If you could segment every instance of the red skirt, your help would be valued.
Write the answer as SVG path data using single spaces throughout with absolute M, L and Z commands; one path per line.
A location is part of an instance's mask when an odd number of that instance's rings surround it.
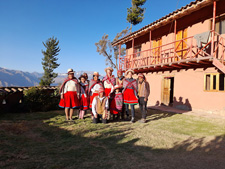
M 87 110 L 89 106 L 89 104 L 88 97 L 85 97 L 83 93 L 80 100 L 81 108 L 80 106 L 80 110 Z
M 115 99 L 113 99 L 110 104 L 110 113 L 113 114 L 118 114 L 120 112 L 117 108 L 116 110 L 116 103 Z
M 111 88 L 105 88 L 105 96 L 108 97 L 111 91 Z
M 94 97 L 98 96 L 100 94 L 96 93 L 93 93 L 91 97 L 90 95 L 90 104 L 89 108 L 92 108 L 92 104 Z
M 61 99 L 59 103 L 59 106 L 63 108 L 79 108 L 80 106 L 80 102 L 77 96 L 77 92 L 75 91 L 69 91 L 64 94 L 64 99 Z
M 124 92 L 124 104 L 133 104 L 134 105 L 138 104 L 138 98 L 135 96 L 134 91 L 133 89 L 126 89 Z

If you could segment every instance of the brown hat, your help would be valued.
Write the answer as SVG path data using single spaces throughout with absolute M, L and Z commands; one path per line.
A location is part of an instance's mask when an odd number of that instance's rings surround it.
M 109 71 L 113 72 L 113 68 L 109 67 L 108 67 L 103 70 L 106 72 L 108 71 L 106 70 L 111 70 Z
M 86 79 L 87 78 L 83 75 L 81 75 L 79 78 L 80 81 L 81 79 L 82 78 Z

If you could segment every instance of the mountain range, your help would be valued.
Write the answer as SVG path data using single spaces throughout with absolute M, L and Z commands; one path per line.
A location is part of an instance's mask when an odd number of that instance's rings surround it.
M 0 67 L 0 87 L 8 87 L 12 86 L 17 87 L 21 87 L 38 86 L 39 84 L 41 76 L 42 78 L 43 73 L 33 72 L 33 73 L 21 71 L 19 70 L 12 70 Z M 67 74 L 63 73 L 58 73 L 58 75 L 55 79 L 54 78 L 55 82 L 54 84 L 51 85 L 56 86 L 62 83 L 67 76 Z M 79 71 L 75 73 L 75 75 L 78 79 L 83 72 L 86 72 L 88 75 L 89 79 L 92 77 L 93 71 Z

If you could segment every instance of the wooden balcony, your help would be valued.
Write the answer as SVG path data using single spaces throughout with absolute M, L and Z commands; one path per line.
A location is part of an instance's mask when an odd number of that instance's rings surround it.
M 221 71 L 225 73 L 225 38 L 219 34 L 213 31 L 211 31 L 209 40 L 207 44 L 201 44 L 201 47 L 198 47 L 196 39 L 192 36 L 157 47 L 146 50 L 122 57 L 119 58 L 119 68 L 125 71 L 128 69 L 133 69 L 136 73 L 143 72 L 148 72 L 163 71 L 177 69 L 186 69 L 200 67 L 205 67 L 214 66 L 218 67 Z

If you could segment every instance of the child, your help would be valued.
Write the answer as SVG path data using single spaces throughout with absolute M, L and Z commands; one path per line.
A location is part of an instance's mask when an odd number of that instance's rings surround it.
M 84 117 L 85 112 L 88 108 L 89 107 L 88 98 L 88 84 L 86 80 L 86 77 L 82 75 L 82 76 L 79 77 L 81 90 L 81 95 L 80 102 L 81 106 L 80 108 L 79 119 L 83 119 Z
M 109 105 L 108 101 L 108 97 L 105 97 L 104 94 L 104 90 L 103 88 L 99 88 L 98 93 L 99 91 L 99 96 L 97 96 L 93 99 L 92 106 L 92 112 L 94 116 L 93 120 L 93 124 L 94 122 L 95 124 L 99 122 L 100 118 L 101 118 L 102 123 L 107 123 L 107 117 L 108 115 L 107 110 Z
M 117 116 L 116 119 L 119 120 L 120 114 L 122 112 L 123 104 L 123 95 L 120 91 L 122 88 L 122 86 L 118 85 L 116 85 L 113 90 L 113 91 L 112 95 L 111 93 L 112 99 L 110 110 L 110 113 L 113 114 L 113 121 L 115 118 L 115 116 Z
M 80 106 L 79 97 L 80 99 L 80 86 L 75 76 L 74 78 L 74 73 L 73 69 L 68 69 L 68 77 L 61 86 L 60 88 L 61 98 L 59 105 L 60 107 L 65 108 L 66 121 L 67 120 L 72 120 L 73 113 L 75 108 L 79 108 Z

